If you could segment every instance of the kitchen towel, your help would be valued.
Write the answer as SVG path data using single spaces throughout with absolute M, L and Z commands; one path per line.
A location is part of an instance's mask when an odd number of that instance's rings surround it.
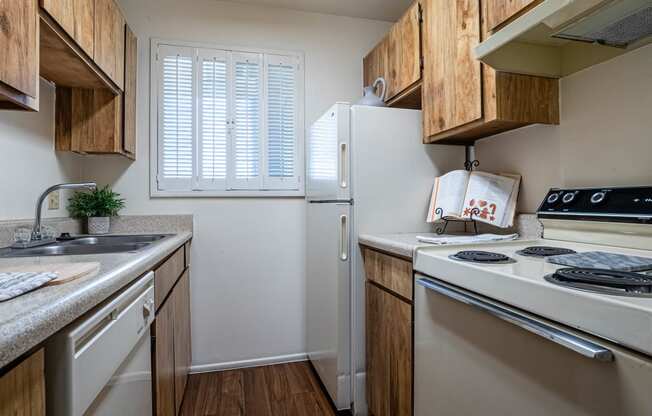
M 417 241 L 439 245 L 454 244 L 465 244 L 482 242 L 505 241 L 514 240 L 518 238 L 518 234 L 499 235 L 495 234 L 482 234 L 478 235 L 447 236 L 435 237 L 417 236 Z
M 10 272 L 8 273 L 0 273 L 0 302 L 8 300 L 21 295 L 44 285 L 59 276 L 55 273 L 43 272 L 39 273 L 33 272 Z
M 611 270 L 633 272 L 648 270 L 652 269 L 652 258 L 627 255 L 596 251 L 547 257 L 547 261 L 556 264 L 571 267 L 606 269 Z

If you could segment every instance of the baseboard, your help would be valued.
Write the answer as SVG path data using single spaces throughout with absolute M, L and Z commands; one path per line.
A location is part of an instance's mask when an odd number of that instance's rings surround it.
M 305 361 L 307 360 L 307 353 L 300 353 L 298 354 L 292 354 L 269 357 L 244 360 L 210 364 L 194 365 L 190 367 L 190 373 L 200 373 L 211 372 L 235 369 L 255 367 L 292 362 Z

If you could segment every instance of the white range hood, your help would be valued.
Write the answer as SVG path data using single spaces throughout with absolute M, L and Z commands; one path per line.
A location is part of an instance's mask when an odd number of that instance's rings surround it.
M 489 37 L 475 48 L 476 57 L 490 66 L 500 71 L 555 77 L 562 77 L 622 54 L 652 42 L 652 0 L 543 0 L 542 2 Z

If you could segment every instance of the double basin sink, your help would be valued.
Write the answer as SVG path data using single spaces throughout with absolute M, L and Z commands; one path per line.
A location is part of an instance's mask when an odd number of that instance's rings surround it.
M 168 234 L 154 234 L 150 235 L 117 235 L 95 236 L 80 236 L 64 241 L 56 241 L 45 245 L 27 248 L 8 248 L 0 249 L 0 258 L 49 256 L 68 255 L 102 254 L 111 253 L 134 252 L 145 248 L 152 244 L 169 236 Z

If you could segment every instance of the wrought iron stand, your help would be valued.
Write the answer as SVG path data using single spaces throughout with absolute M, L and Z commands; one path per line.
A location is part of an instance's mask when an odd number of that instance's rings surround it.
M 464 223 L 464 232 L 467 232 L 467 225 L 472 223 L 474 235 L 478 233 L 477 221 L 472 218 L 480 214 L 480 210 L 477 208 L 472 208 L 469 218 L 443 217 L 443 208 L 436 208 L 435 214 L 440 216 L 440 220 L 444 222 L 438 225 L 435 230 L 436 234 L 440 235 L 444 234 L 449 223 Z M 479 161 L 475 158 L 474 146 L 466 146 L 465 151 L 465 156 L 464 169 L 470 172 L 476 169 L 480 165 Z

